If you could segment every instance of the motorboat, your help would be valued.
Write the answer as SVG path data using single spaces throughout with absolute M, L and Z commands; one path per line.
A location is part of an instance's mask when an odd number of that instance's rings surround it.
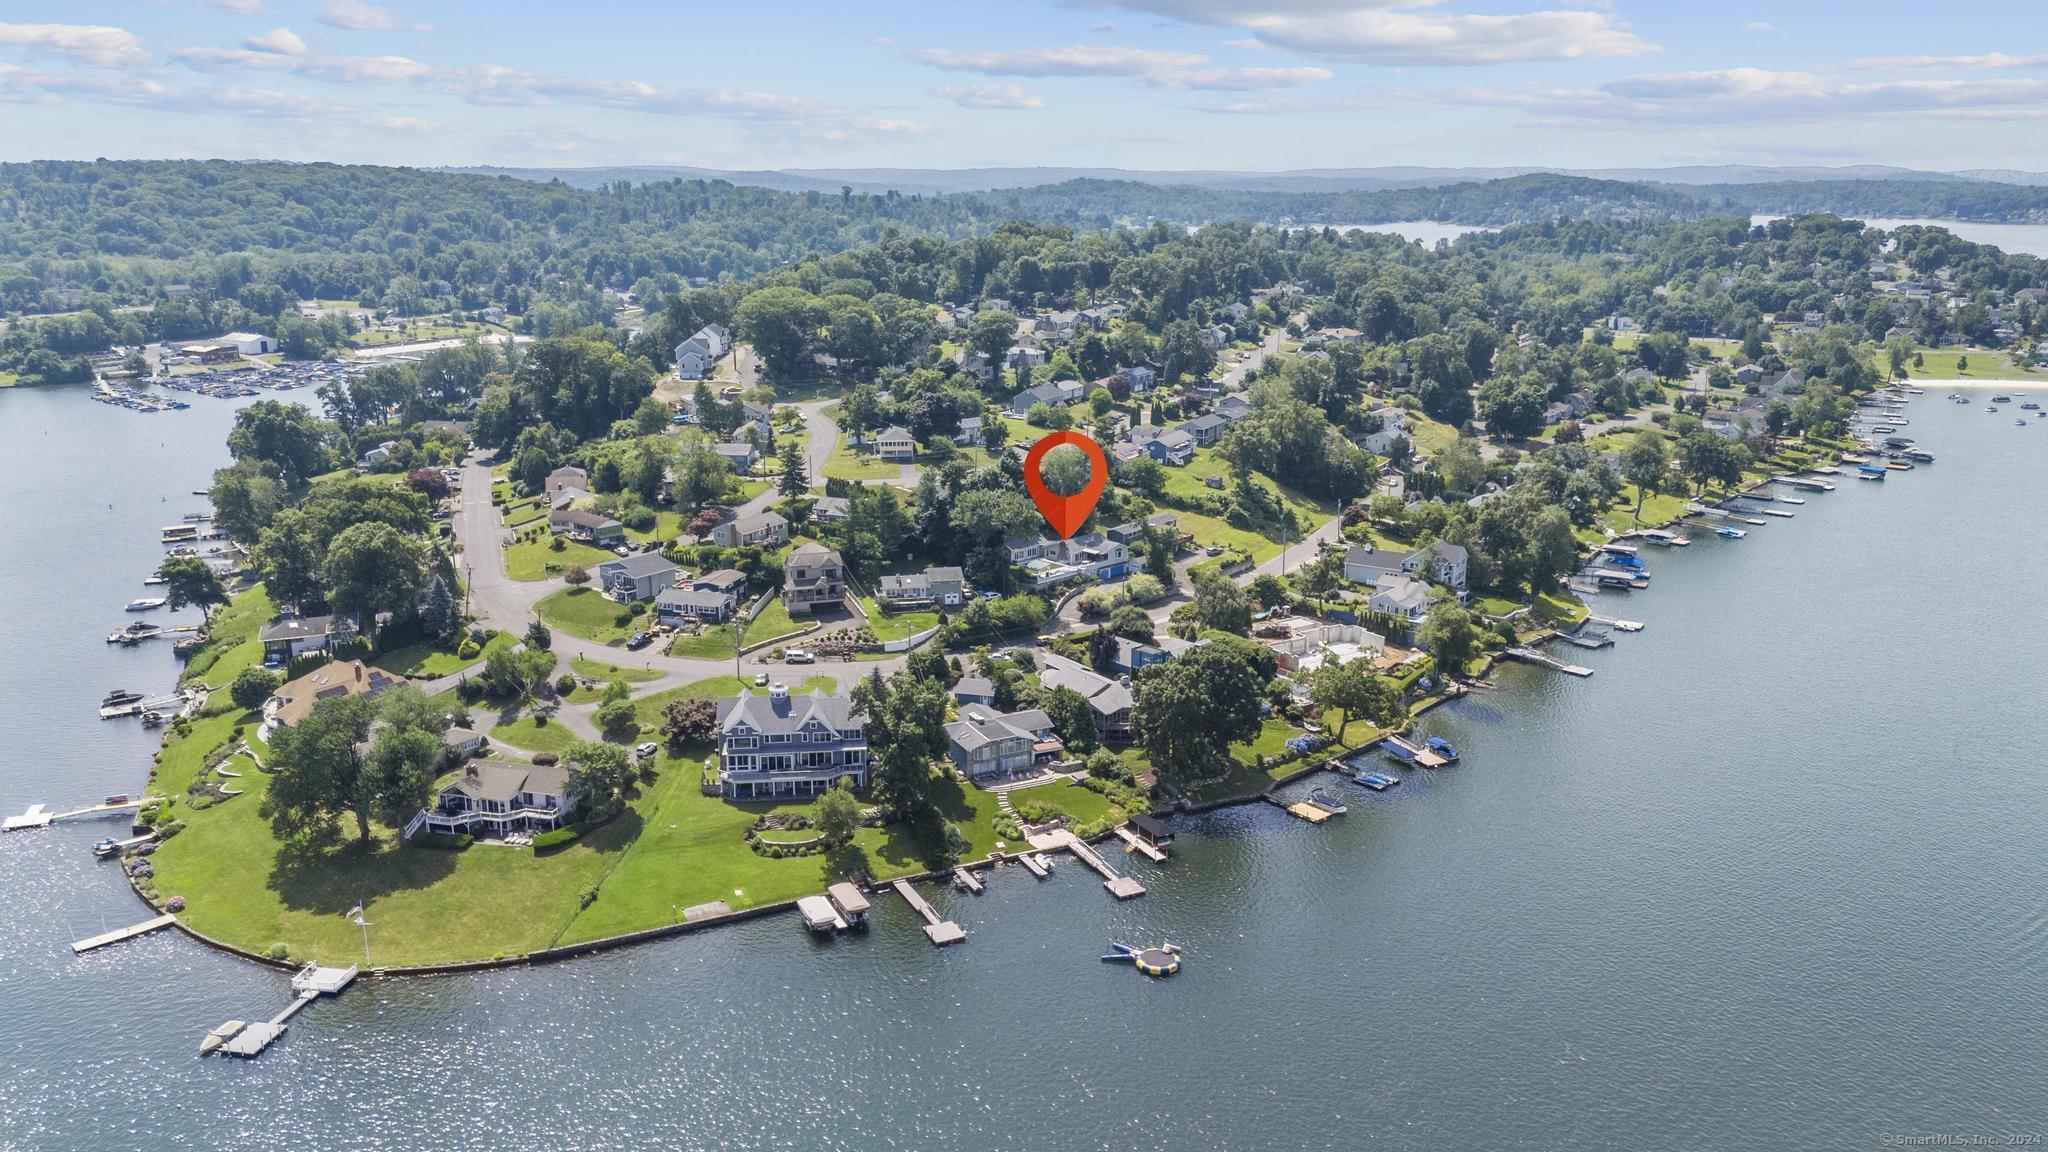
M 1747 534 L 1745 530 L 1726 525 L 1716 528 L 1716 534 L 1722 538 L 1733 539 L 1740 539 L 1745 538 Z
M 1320 809 L 1333 815 L 1343 815 L 1349 810 L 1342 800 L 1320 789 L 1311 792 L 1307 802 Z

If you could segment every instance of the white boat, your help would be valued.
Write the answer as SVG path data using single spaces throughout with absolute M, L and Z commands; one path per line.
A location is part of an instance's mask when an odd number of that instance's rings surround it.
M 141 612 L 154 610 L 162 607 L 167 603 L 166 598 L 160 597 L 136 599 L 125 606 L 125 611 L 132 612 Z

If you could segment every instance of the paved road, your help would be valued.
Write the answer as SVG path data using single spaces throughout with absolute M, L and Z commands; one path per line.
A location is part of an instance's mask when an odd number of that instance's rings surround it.
M 840 427 L 824 413 L 824 409 L 835 401 L 829 400 L 815 400 L 793 405 L 802 416 L 806 427 L 805 463 L 808 477 L 814 487 L 822 487 L 824 470 L 837 445 L 840 434 Z M 735 515 L 749 515 L 768 509 L 781 500 L 780 491 L 772 484 L 769 488 L 738 508 Z

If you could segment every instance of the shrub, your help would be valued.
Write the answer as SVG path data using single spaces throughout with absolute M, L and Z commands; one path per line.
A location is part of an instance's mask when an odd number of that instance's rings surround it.
M 573 826 L 565 826 L 537 834 L 533 839 L 532 847 L 536 854 L 556 850 L 574 842 L 581 836 L 581 830 Z
M 580 894 L 580 906 L 586 908 L 593 904 L 598 898 L 599 889 L 595 884 L 584 888 Z
M 473 660 L 480 654 L 481 650 L 474 640 L 464 639 L 459 646 L 456 654 L 460 660 Z
M 269 946 L 267 953 L 268 958 L 277 961 L 283 961 L 289 959 L 289 950 L 287 944 L 283 942 L 276 942 Z
M 241 670 L 235 677 L 230 686 L 230 696 L 236 706 L 245 710 L 257 708 L 272 694 L 281 682 L 277 675 L 261 667 L 252 666 Z
M 565 673 L 555 681 L 555 690 L 558 695 L 566 697 L 575 691 L 577 684 L 576 677 L 570 673 Z
M 554 753 L 539 753 L 532 756 L 532 762 L 538 766 L 551 766 L 559 763 L 559 756 Z
M 467 848 L 473 841 L 473 837 L 468 834 L 455 834 L 435 832 L 425 832 L 413 836 L 409 843 L 417 847 L 446 850 L 461 850 Z

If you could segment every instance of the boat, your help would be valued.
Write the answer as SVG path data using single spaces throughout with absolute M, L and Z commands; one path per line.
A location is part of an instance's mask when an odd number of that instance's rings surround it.
M 2029 401 L 2020 405 L 2022 410 L 2031 411 L 2040 411 L 2040 405 L 2036 402 Z
M 1349 810 L 1342 800 L 1320 789 L 1312 791 L 1307 802 L 1333 815 L 1343 815 Z
M 247 1026 L 245 1021 L 237 1020 L 230 1020 L 209 1031 L 201 1040 L 199 1050 L 201 1056 L 209 1055 L 218 1050 Z
M 1955 396 L 1952 401 L 1957 404 L 1968 404 L 1969 402 L 1968 398 L 1960 396 Z
M 1455 764 L 1461 759 L 1460 754 L 1455 747 L 1442 737 L 1432 736 L 1425 739 L 1425 745 L 1430 751 L 1434 752 L 1447 762 Z
M 1994 404 L 2002 404 L 2011 402 L 2012 396 L 2002 394 L 1991 397 Z
M 1881 482 L 1886 478 L 1887 470 L 1882 468 L 1874 469 L 1868 467 L 1859 470 L 1858 479 L 1868 481 L 1876 481 Z
M 2028 422 L 2023 417 L 2015 420 L 2015 426 L 2026 426 Z
M 144 711 L 140 718 L 142 725 L 149 728 L 160 727 L 167 721 L 165 717 L 160 711 Z
M 96 843 L 92 850 L 96 858 L 104 859 L 119 854 L 121 850 L 120 841 L 113 838 L 106 838 Z
M 1716 528 L 1716 534 L 1722 538 L 1733 539 L 1740 539 L 1745 538 L 1747 534 L 1745 530 L 1725 525 Z
M 1154 948 L 1139 948 L 1120 941 L 1112 941 L 1110 945 L 1111 951 L 1100 956 L 1102 962 L 1130 964 L 1148 976 L 1160 977 L 1175 974 L 1180 968 L 1180 948 L 1170 943 L 1164 943 Z
M 2000 410 L 1995 406 L 1987 406 L 1985 411 L 1991 413 L 1996 413 Z
M 167 602 L 166 598 L 160 597 L 134 599 L 126 605 L 124 610 L 130 612 L 141 612 L 154 610 L 163 607 Z
M 1910 459 L 1920 463 L 1932 463 L 1936 459 L 1932 453 L 1921 449 L 1909 450 L 1905 455 Z
M 1645 529 L 1638 532 L 1637 535 L 1653 544 L 1669 547 L 1683 547 L 1689 545 L 1690 540 L 1683 535 L 1660 529 Z
M 1383 791 L 1400 783 L 1400 778 L 1384 772 L 1375 771 L 1358 773 L 1352 777 L 1354 782 L 1377 791 Z
M 1885 467 L 1889 470 L 1901 471 L 1912 470 L 1916 467 L 1909 461 L 1901 459 L 1893 459 L 1887 461 Z

